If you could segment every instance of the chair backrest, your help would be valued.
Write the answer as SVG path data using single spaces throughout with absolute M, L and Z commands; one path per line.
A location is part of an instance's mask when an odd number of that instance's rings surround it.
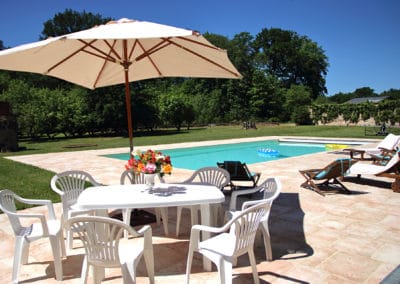
M 400 166 L 400 152 L 396 152 L 391 158 L 382 168 L 379 173 L 375 173 L 375 174 L 379 174 L 387 172 L 396 172 Z
M 84 171 L 66 171 L 57 174 L 52 178 L 50 183 L 52 190 L 59 194 L 61 197 L 64 212 L 66 212 L 72 204 L 76 203 L 79 196 L 84 189 L 90 186 L 97 186 L 101 183 L 96 182 L 92 176 L 88 173 Z
M 241 181 L 249 181 L 253 180 L 253 177 L 251 173 L 246 164 L 239 161 L 225 161 L 222 163 L 216 163 L 219 167 L 223 168 L 229 172 L 231 181 L 232 180 Z
M 141 236 L 136 230 L 119 220 L 106 217 L 86 216 L 79 216 L 77 217 L 73 217 L 68 220 L 68 225 L 74 233 L 76 233 L 83 244 L 88 263 L 96 266 L 109 267 L 117 267 L 121 266 L 119 252 L 119 243 L 125 230 L 135 237 Z
M 314 178 L 314 179 L 318 180 L 323 179 L 329 179 L 344 176 L 351 166 L 351 165 L 357 162 L 349 158 L 341 158 L 332 162 L 319 172 Z
M 221 190 L 230 183 L 230 176 L 228 172 L 224 169 L 217 167 L 204 167 L 195 171 L 190 178 L 183 182 L 186 183 L 199 183 L 209 185 L 213 185 L 221 189 Z
M 252 195 L 252 199 L 251 201 L 247 201 L 242 204 L 242 210 L 243 210 L 253 205 L 262 200 L 266 200 L 270 202 L 272 207 L 272 202 L 278 197 L 282 189 L 282 185 L 279 179 L 275 177 L 270 177 L 272 178 L 268 178 L 264 181 L 256 188 L 258 190 Z
M 28 229 L 28 227 L 23 227 L 20 222 L 19 217 L 13 214 L 17 212 L 16 205 L 16 194 L 9 190 L 5 189 L 5 190 L 0 191 L 0 208 L 8 217 L 15 235 L 19 235 L 18 234 L 25 229 Z
M 395 150 L 395 147 L 399 144 L 400 140 L 400 136 L 395 135 L 391 133 L 389 133 L 377 146 L 377 148 L 381 148 L 389 150 Z
M 146 183 L 144 174 L 142 173 L 133 174 L 132 170 L 125 170 L 121 175 L 120 179 L 120 183 L 121 185 L 126 184 L 144 184 Z M 163 178 L 159 175 L 157 175 L 161 183 L 163 183 L 165 182 Z
M 266 199 L 242 211 L 227 223 L 226 225 L 231 227 L 230 233 L 235 234 L 236 240 L 235 251 L 235 255 L 241 255 L 247 251 L 249 247 L 253 247 L 255 236 L 260 222 L 263 220 L 264 216 L 268 215 L 271 205 Z

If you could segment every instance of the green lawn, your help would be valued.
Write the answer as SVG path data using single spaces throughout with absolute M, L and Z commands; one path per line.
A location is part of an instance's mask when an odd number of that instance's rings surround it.
M 7 156 L 54 152 L 75 151 L 93 149 L 99 149 L 121 147 L 129 147 L 129 142 L 127 137 L 90 137 L 86 138 L 79 138 L 69 139 L 61 138 L 52 140 L 30 141 L 20 141 L 19 146 L 24 149 L 18 152 L 0 153 L 0 189 L 9 189 L 16 192 L 24 197 L 29 198 L 49 199 L 59 203 L 59 197 L 51 191 L 49 186 L 50 180 L 54 173 L 31 166 L 11 161 L 3 157 Z M 239 126 L 222 126 L 195 128 L 188 130 L 183 129 L 179 132 L 172 130 L 164 130 L 149 132 L 138 132 L 134 133 L 134 142 L 135 146 L 165 144 L 184 142 L 214 140 L 266 136 L 305 136 L 326 137 L 359 138 L 383 138 L 376 135 L 366 136 L 364 127 L 347 126 L 296 126 L 290 125 L 268 126 L 257 125 L 257 129 L 253 129 L 245 130 Z

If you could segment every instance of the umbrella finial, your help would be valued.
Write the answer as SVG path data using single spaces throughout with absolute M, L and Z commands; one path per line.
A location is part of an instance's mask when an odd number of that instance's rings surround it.
M 107 25 L 110 24 L 116 24 L 123 23 L 136 22 L 136 20 L 134 20 L 126 18 L 122 18 L 118 20 L 112 20 L 106 23 Z

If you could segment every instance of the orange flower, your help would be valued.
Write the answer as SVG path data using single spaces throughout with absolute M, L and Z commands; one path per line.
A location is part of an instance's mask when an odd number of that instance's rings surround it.
M 149 149 L 145 152 L 141 152 L 138 150 L 135 152 L 136 156 L 129 159 L 125 167 L 128 171 L 130 169 L 136 173 L 140 172 L 145 173 L 158 173 L 161 177 L 165 174 L 171 174 L 172 168 L 170 156 L 166 156 L 159 151 L 154 151 Z
M 172 170 L 172 168 L 171 164 L 165 164 L 162 169 L 162 171 L 166 174 L 171 174 Z

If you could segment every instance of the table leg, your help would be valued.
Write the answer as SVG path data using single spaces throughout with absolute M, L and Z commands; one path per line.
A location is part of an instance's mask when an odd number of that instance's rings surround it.
M 201 211 L 201 223 L 202 225 L 211 226 L 212 222 L 211 223 L 210 204 L 202 204 L 200 205 Z M 211 271 L 211 261 L 207 258 L 203 256 L 203 267 L 205 271 Z M 210 237 L 210 233 L 208 232 L 204 232 L 203 230 L 201 237 L 202 240 L 208 239 Z

